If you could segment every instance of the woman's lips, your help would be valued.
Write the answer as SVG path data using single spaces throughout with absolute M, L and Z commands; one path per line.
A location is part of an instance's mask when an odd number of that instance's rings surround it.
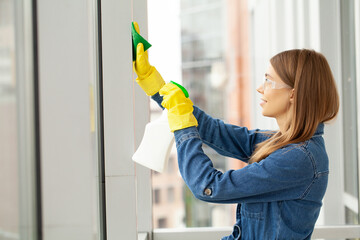
M 267 101 L 263 99 L 260 99 L 263 101 L 259 104 L 262 106 L 266 103 L 267 103 Z

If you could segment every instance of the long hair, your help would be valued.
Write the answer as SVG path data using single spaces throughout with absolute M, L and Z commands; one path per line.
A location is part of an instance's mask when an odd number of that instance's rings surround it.
M 314 134 L 319 124 L 327 122 L 335 118 L 339 109 L 339 98 L 334 78 L 326 58 L 321 54 L 313 50 L 301 49 L 295 49 L 282 52 L 276 55 L 270 59 L 270 63 L 283 82 L 292 87 L 294 91 L 293 111 L 291 113 L 291 119 L 287 123 L 287 130 L 283 133 L 279 131 L 271 133 L 271 137 L 265 141 L 258 144 L 250 159 L 250 163 L 259 162 L 275 151 L 291 143 L 300 143 L 310 139 Z

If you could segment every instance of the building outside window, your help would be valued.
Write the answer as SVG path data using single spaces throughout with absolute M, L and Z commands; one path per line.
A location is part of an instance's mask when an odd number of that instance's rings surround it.
M 222 119 L 226 122 L 253 128 L 276 129 L 276 121 L 261 116 L 261 110 L 258 104 L 260 98 L 255 89 L 261 83 L 263 73 L 267 69 L 270 57 L 281 51 L 294 48 L 309 48 L 323 53 L 331 65 L 342 100 L 342 108 L 336 123 L 325 128 L 325 138 L 330 159 L 331 171 L 328 190 L 317 225 L 334 224 L 358 224 L 359 194 L 358 190 L 359 180 L 358 168 L 359 154 L 359 113 L 358 109 L 359 79 L 359 23 L 359 9 L 357 1 L 333 1 L 328 5 L 321 1 L 287 1 L 281 0 L 263 1 L 225 1 L 221 0 L 205 1 L 192 1 L 180 0 L 168 8 L 168 15 L 159 17 L 155 10 L 164 2 L 149 0 L 148 4 L 149 18 L 149 38 L 155 47 L 150 52 L 150 62 L 157 67 L 166 81 L 179 81 L 187 89 L 194 104 L 213 117 Z M 194 227 L 232 225 L 235 219 L 233 206 L 204 203 L 194 198 L 183 183 L 182 206 L 184 213 L 182 224 L 167 226 L 176 228 L 181 226 Z M 213 162 L 214 167 L 222 171 L 241 168 L 247 164 L 220 156 L 204 145 L 204 150 Z M 343 135 L 343 143 L 335 142 L 326 136 L 326 131 Z M 168 44 L 159 37 L 163 28 L 171 29 L 172 35 L 167 38 Z M 332 18 L 334 28 L 328 28 L 330 14 L 336 14 L 340 20 L 340 26 L 336 27 L 336 21 Z M 342 132 L 336 131 L 341 120 L 343 128 Z M 161 176 L 156 174 L 153 178 L 153 187 L 156 187 L 156 178 Z M 165 16 L 167 24 L 159 24 Z M 340 48 L 341 58 L 335 50 Z M 168 55 L 170 45 L 173 55 Z M 154 220 L 157 212 L 153 208 Z M 343 206 L 335 209 L 332 205 Z M 342 151 L 343 157 L 337 154 Z M 337 180 L 342 179 L 339 186 Z M 338 150 L 333 152 L 335 145 Z M 176 157 L 175 150 L 172 156 Z

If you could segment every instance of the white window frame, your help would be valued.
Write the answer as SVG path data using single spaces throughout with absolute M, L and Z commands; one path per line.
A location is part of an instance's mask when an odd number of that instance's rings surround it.
M 149 99 L 134 81 L 131 58 L 132 53 L 130 25 L 133 19 L 137 21 L 141 27 L 141 35 L 147 37 L 147 0 L 132 1 L 102 0 L 101 2 L 103 79 L 105 155 L 106 189 L 106 209 L 107 239 L 116 239 L 120 237 L 124 239 L 134 239 L 138 237 L 143 239 L 152 231 L 151 176 L 150 170 L 134 163 L 131 158 L 142 138 L 145 125 L 149 120 Z M 141 235 L 137 236 L 138 231 Z
M 44 239 L 48 240 L 67 239 L 92 239 L 99 235 L 98 222 L 96 178 L 96 162 L 94 163 L 93 147 L 91 139 L 91 113 L 90 84 L 95 77 L 93 60 L 95 49 L 93 42 L 93 21 L 95 14 L 92 10 L 92 1 L 83 0 L 75 1 L 38 0 L 26 2 L 36 5 L 37 29 L 38 62 L 39 84 L 40 126 L 41 182 L 41 209 L 42 217 L 41 235 L 31 239 Z

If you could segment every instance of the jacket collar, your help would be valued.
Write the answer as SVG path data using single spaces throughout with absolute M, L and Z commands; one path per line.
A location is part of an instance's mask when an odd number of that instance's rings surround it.
M 317 128 L 314 134 L 314 136 L 320 136 L 324 134 L 324 123 L 320 123 Z

